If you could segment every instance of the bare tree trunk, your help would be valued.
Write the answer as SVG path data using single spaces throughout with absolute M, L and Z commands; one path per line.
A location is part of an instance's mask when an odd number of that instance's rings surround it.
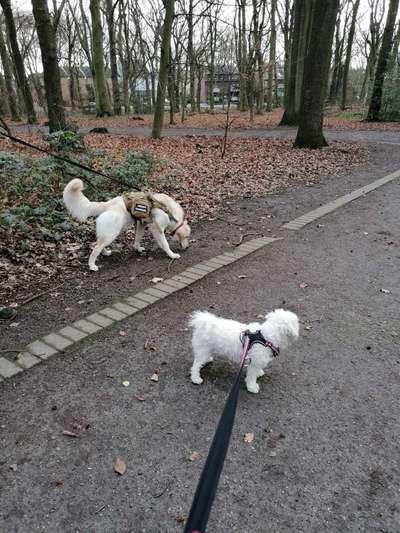
M 352 18 L 347 44 L 345 61 L 343 69 L 342 95 L 341 102 L 341 109 L 344 110 L 346 106 L 347 96 L 347 91 L 348 79 L 351 57 L 353 42 L 354 38 L 357 19 L 358 11 L 360 3 L 360 0 L 355 0 L 353 7 Z
M 196 69 L 194 53 L 193 32 L 194 29 L 193 24 L 193 0 L 189 0 L 189 8 L 187 17 L 188 27 L 188 46 L 187 50 L 189 66 L 190 98 L 191 112 L 195 112 L 196 107 L 195 98 L 195 67 Z
M 238 8 L 238 30 L 239 34 L 238 43 L 239 70 L 240 84 L 240 111 L 242 112 L 246 111 L 248 107 L 247 94 L 247 87 L 248 83 L 247 76 L 247 57 L 246 34 L 246 0 L 237 0 Z
M 104 62 L 103 41 L 103 32 L 101 22 L 99 0 L 90 0 L 90 10 L 92 22 L 92 59 L 95 76 L 96 98 L 97 116 L 102 117 L 106 115 L 111 115 L 111 110 L 107 91 Z
M 114 14 L 118 2 L 113 3 L 113 0 L 106 0 L 106 12 L 108 29 L 109 41 L 110 61 L 111 77 L 112 83 L 113 105 L 114 115 L 121 115 L 121 106 L 119 85 L 118 78 L 117 56 L 116 49 L 115 27 Z
M 286 109 L 288 105 L 289 94 L 290 54 L 290 44 L 291 40 L 290 23 L 290 0 L 285 0 L 285 8 L 283 21 L 281 21 L 281 27 L 284 39 L 284 92 L 283 107 Z M 276 80 L 276 86 L 277 84 L 277 78 Z
M 33 124 L 37 121 L 30 87 L 26 75 L 23 60 L 20 51 L 17 38 L 17 34 L 12 11 L 10 0 L 0 0 L 0 4 L 4 13 L 6 24 L 8 37 L 11 47 L 18 86 L 20 90 L 26 110 L 28 123 Z
M 51 20 L 47 5 L 47 0 L 32 0 L 33 13 L 40 46 L 43 66 L 43 72 L 50 133 L 67 129 L 61 87 L 60 71 L 58 65 L 57 49 L 55 28 Z
M 161 54 L 157 90 L 157 97 L 154 115 L 152 134 L 152 138 L 160 138 L 163 124 L 164 112 L 165 97 L 170 57 L 172 26 L 174 18 L 174 0 L 164 0 L 165 12 L 162 34 Z
M 317 1 L 313 9 L 310 38 L 305 64 L 303 89 L 299 125 L 295 143 L 296 147 L 319 148 L 327 145 L 323 132 L 323 109 L 327 88 L 333 36 L 336 18 L 339 7 L 339 0 L 327 0 L 322 3 Z
M 270 48 L 268 68 L 268 77 L 267 100 L 267 111 L 270 112 L 274 109 L 274 104 L 273 91 L 273 83 L 275 70 L 276 58 L 276 24 L 275 19 L 277 8 L 277 0 L 271 0 L 271 19 L 270 44 Z
M 300 40 L 300 35 L 302 27 L 302 19 L 305 8 L 305 0 L 295 0 L 294 7 L 294 21 L 291 42 L 289 66 L 289 73 L 288 88 L 286 98 L 284 113 L 281 120 L 280 125 L 297 125 L 298 121 L 298 114 L 296 110 L 296 85 L 299 80 L 297 73 L 300 50 L 299 46 Z
M 12 70 L 3 34 L 2 28 L 0 25 L 0 56 L 4 74 L 4 84 L 7 97 L 8 105 L 9 110 L 13 121 L 19 121 L 20 117 L 18 111 L 16 96 L 13 85 Z
M 387 70 L 388 62 L 392 47 L 394 30 L 399 4 L 399 0 L 390 0 L 389 8 L 383 36 L 375 76 L 374 86 L 368 113 L 367 120 L 379 120 L 379 117 L 382 101 L 383 84 Z
M 208 98 L 209 108 L 212 113 L 214 110 L 214 95 L 215 73 L 215 57 L 216 49 L 217 27 L 217 21 L 213 21 L 210 16 L 208 33 L 209 35 L 209 41 L 210 59 L 208 69 Z

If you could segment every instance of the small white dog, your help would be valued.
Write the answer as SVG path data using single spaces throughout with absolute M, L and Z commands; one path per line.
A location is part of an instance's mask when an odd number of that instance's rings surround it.
M 119 196 L 105 202 L 91 202 L 82 192 L 84 187 L 82 180 L 75 178 L 66 185 L 63 194 L 64 202 L 68 211 L 72 217 L 81 222 L 92 216 L 96 216 L 96 232 L 97 240 L 89 259 L 89 269 L 97 272 L 96 260 L 101 252 L 105 255 L 110 255 L 111 251 L 106 249 L 118 236 L 125 227 L 136 222 L 136 231 L 134 245 L 134 249 L 142 253 L 144 249 L 140 244 L 144 234 L 144 226 L 142 222 L 133 218 L 126 207 L 123 197 Z M 155 207 L 151 212 L 151 219 L 148 224 L 150 230 L 159 247 L 172 259 L 178 259 L 180 255 L 172 251 L 165 236 L 165 230 L 170 231 L 174 239 L 180 243 L 182 249 L 186 249 L 189 245 L 190 227 L 185 219 L 182 207 L 168 195 L 156 192 L 153 197 L 167 207 L 169 211 L 175 220 L 171 220 L 167 213 L 161 209 Z
M 201 368 L 209 362 L 213 361 L 212 354 L 218 354 L 234 362 L 240 362 L 240 357 L 242 350 L 241 334 L 247 329 L 252 333 L 259 331 L 271 347 L 265 346 L 259 343 L 253 344 L 248 353 L 250 361 L 245 380 L 248 392 L 259 393 L 258 378 L 264 375 L 264 370 L 273 358 L 275 350 L 279 351 L 288 347 L 290 343 L 297 339 L 299 335 L 299 323 L 297 315 L 289 311 L 278 309 L 267 314 L 263 323 L 255 323 L 245 324 L 232 320 L 218 317 L 208 312 L 195 312 L 191 317 L 189 325 L 193 328 L 192 343 L 194 359 L 191 371 L 191 381 L 196 384 L 201 384 L 203 380 L 200 374 Z

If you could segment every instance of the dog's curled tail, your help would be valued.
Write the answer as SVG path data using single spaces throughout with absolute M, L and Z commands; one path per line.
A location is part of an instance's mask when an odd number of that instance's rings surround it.
M 63 193 L 63 198 L 66 208 L 73 218 L 81 222 L 85 221 L 88 217 L 100 214 L 103 210 L 104 202 L 91 202 L 82 192 L 84 185 L 81 179 L 77 178 L 73 178 L 65 187 Z

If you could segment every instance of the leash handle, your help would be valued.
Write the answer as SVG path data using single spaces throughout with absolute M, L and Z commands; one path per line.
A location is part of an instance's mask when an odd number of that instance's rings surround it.
M 235 417 L 240 387 L 240 380 L 249 347 L 249 338 L 245 334 L 242 341 L 244 345 L 240 359 L 240 367 L 221 416 L 196 490 L 187 522 L 183 533 L 205 533 L 209 516 L 215 497 L 219 481 L 229 444 Z

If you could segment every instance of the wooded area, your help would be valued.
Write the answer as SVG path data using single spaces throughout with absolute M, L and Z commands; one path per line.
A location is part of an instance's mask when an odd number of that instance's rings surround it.
M 399 0 L 330 0 L 324 3 L 313 0 L 237 0 L 233 3 L 216 0 L 149 0 L 143 3 L 136 0 L 54 0 L 50 7 L 45 0 L 32 0 L 32 4 L 0 0 L 0 70 L 1 114 L 17 122 L 24 114 L 29 123 L 35 123 L 39 114 L 47 113 L 50 132 L 68 129 L 68 116 L 78 111 L 103 116 L 137 113 L 154 113 L 153 137 L 160 137 L 165 110 L 169 110 L 170 123 L 196 112 L 223 112 L 236 107 L 251 118 L 284 107 L 281 125 L 300 125 L 296 145 L 316 148 L 323 146 L 322 121 L 325 104 L 336 105 L 342 110 L 356 108 L 369 120 L 397 120 L 400 116 L 399 54 L 400 26 L 397 20 Z

